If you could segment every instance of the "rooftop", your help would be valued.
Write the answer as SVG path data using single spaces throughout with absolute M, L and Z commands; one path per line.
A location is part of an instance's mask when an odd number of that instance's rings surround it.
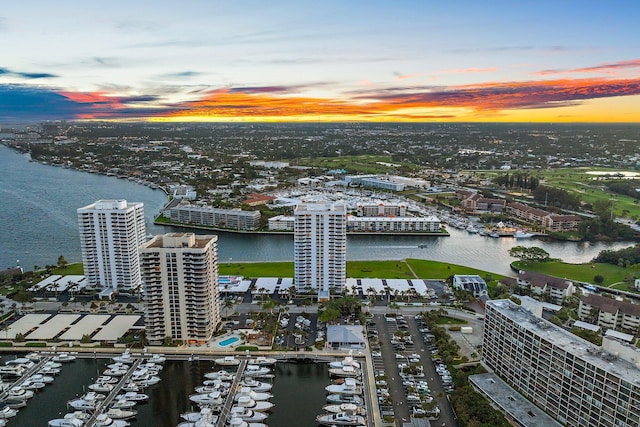
M 640 386 L 640 369 L 632 363 L 606 351 L 601 347 L 595 345 L 547 321 L 537 317 L 529 311 L 508 300 L 493 300 L 487 302 L 487 308 L 491 307 L 504 316 L 512 320 L 520 327 L 525 329 L 558 347 L 607 372 Z M 635 354 L 636 363 L 640 364 L 640 349 L 620 343 Z

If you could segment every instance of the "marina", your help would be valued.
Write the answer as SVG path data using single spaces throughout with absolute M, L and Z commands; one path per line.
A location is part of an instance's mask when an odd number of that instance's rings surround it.
M 251 357 L 235 355 L 240 364 L 221 367 L 213 361 L 221 357 L 212 354 L 202 355 L 191 362 L 187 354 L 161 355 L 125 351 L 121 353 L 93 353 L 89 352 L 69 353 L 75 360 L 60 366 L 60 378 L 50 383 L 51 389 L 68 381 L 73 387 L 63 387 L 64 391 L 57 394 L 46 389 L 36 393 L 13 415 L 9 425 L 40 425 L 48 420 L 50 426 L 149 426 L 243 426 L 245 422 L 249 427 L 266 426 L 318 426 L 318 416 L 352 411 L 348 405 L 341 411 L 324 411 L 330 378 L 328 372 L 329 363 L 343 363 L 342 358 L 328 355 L 323 356 L 294 353 Z M 60 354 L 47 351 L 33 354 L 41 358 L 23 375 L 4 387 L 8 390 L 22 384 L 40 369 L 53 363 L 53 357 Z M 217 405 L 196 405 L 189 398 L 195 390 L 215 395 L 216 388 L 221 398 Z M 152 359 L 167 360 L 155 373 L 161 381 L 143 385 L 138 383 L 154 369 Z M 121 364 L 123 359 L 132 362 L 125 364 L 127 369 L 121 377 L 109 377 L 105 372 Z M 293 402 L 301 408 L 302 420 L 291 420 L 291 413 L 279 408 L 290 408 Z M 26 357 L 4 354 L 4 359 L 15 365 Z M 264 374 L 246 376 L 246 368 L 252 366 Z M 367 412 L 357 407 L 357 416 L 362 416 Z M 299 387 L 304 387 L 305 393 L 299 393 Z M 221 386 L 225 380 L 228 386 Z

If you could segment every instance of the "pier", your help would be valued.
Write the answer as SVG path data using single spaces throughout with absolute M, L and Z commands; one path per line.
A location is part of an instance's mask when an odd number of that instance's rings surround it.
M 240 382 L 244 373 L 246 367 L 248 363 L 248 359 L 245 359 L 240 361 L 234 380 L 230 388 L 227 396 L 218 418 L 217 427 L 222 427 L 226 426 L 227 420 L 233 404 L 234 400 L 235 393 L 238 388 Z
M 0 401 L 4 401 L 8 396 L 8 391 L 12 388 L 17 386 L 21 386 L 26 380 L 28 378 L 35 373 L 44 366 L 46 362 L 50 361 L 53 358 L 47 357 L 42 359 L 36 363 L 30 368 L 26 370 L 24 374 L 15 381 L 0 394 Z
M 85 425 L 87 427 L 93 427 L 95 423 L 98 416 L 107 410 L 109 406 L 127 383 L 130 378 L 140 364 L 142 363 L 143 359 L 137 358 L 133 363 L 126 373 L 102 402 L 96 406 L 96 408 L 91 416 L 87 421 Z

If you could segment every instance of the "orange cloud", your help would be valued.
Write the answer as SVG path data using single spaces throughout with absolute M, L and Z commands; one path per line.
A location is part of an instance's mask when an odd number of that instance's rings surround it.
M 614 63 L 606 63 L 597 66 L 564 70 L 543 70 L 532 74 L 541 75 L 563 74 L 584 73 L 593 73 L 616 74 L 621 69 L 636 68 L 640 67 L 640 59 L 633 59 L 635 60 L 622 61 Z

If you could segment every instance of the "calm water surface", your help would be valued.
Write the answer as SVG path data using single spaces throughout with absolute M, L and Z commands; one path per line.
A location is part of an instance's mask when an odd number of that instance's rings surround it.
M 316 427 L 315 417 L 322 412 L 326 394 L 324 387 L 330 383 L 326 364 L 292 364 L 278 363 L 275 368 L 272 393 L 274 397 L 270 400 L 275 406 L 266 421 L 270 427 Z M 146 391 L 150 398 L 148 403 L 140 404 L 135 408 L 138 412 L 136 419 L 130 421 L 131 427 L 174 427 L 183 421 L 180 417 L 181 413 L 199 410 L 189 400 L 189 395 L 195 393 L 195 388 L 203 383 L 205 373 L 219 369 L 212 362 L 202 361 L 195 363 L 172 361 L 167 361 L 160 375 L 162 381 Z M 66 402 L 84 393 L 86 389 L 111 361 L 106 359 L 79 359 L 74 362 L 63 366 L 63 370 L 51 384 L 28 401 L 27 407 L 20 409 L 17 416 L 10 421 L 9 426 L 23 427 L 46 426 L 49 419 L 59 418 L 71 410 L 67 409 Z M 5 361 L 15 356 L 2 356 Z

